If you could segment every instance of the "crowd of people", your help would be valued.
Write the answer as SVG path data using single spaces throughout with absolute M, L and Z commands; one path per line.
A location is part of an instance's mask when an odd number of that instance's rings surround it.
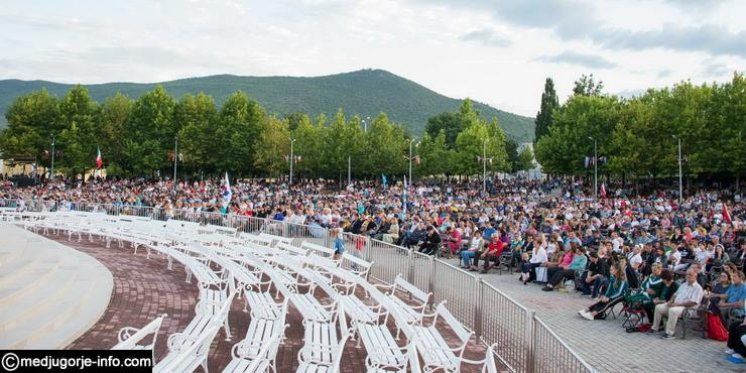
M 640 192 L 621 185 L 609 185 L 609 197 L 595 199 L 584 180 L 491 180 L 486 194 L 480 182 L 422 181 L 404 190 L 401 184 L 384 185 L 377 180 L 358 182 L 341 189 L 335 182 L 320 180 L 302 181 L 291 186 L 275 180 L 216 180 L 171 182 L 166 180 L 131 179 L 127 180 L 100 180 L 84 183 L 55 180 L 42 185 L 19 188 L 5 183 L 0 191 L 0 200 L 42 204 L 47 209 L 73 209 L 81 203 L 121 206 L 146 206 L 161 210 L 167 218 L 181 212 L 249 216 L 336 229 L 412 248 L 428 254 L 457 259 L 464 270 L 487 272 L 498 265 L 514 271 L 525 285 L 538 281 L 545 291 L 575 289 L 590 297 L 589 306 L 579 311 L 579 316 L 591 320 L 605 319 L 611 313 L 623 313 L 627 331 L 660 332 L 664 339 L 674 339 L 679 317 L 703 310 L 731 329 L 728 345 L 734 362 L 743 362 L 746 350 L 740 337 L 746 333 L 746 288 L 743 271 L 746 258 L 746 205 L 739 194 L 726 187 L 701 188 L 679 201 L 673 188 Z M 620 303 L 622 311 L 614 311 Z

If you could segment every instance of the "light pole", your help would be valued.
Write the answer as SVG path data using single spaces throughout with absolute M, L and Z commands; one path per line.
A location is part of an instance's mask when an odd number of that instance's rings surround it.
M 178 137 L 175 137 L 174 156 L 174 160 L 173 181 L 173 186 L 174 190 L 176 189 L 177 173 L 178 152 Z
M 294 153 L 293 149 L 294 150 L 293 146 L 296 139 L 290 138 L 291 145 L 290 154 L 290 170 L 289 181 L 289 185 L 292 185 L 293 181 L 293 173 Z
M 597 182 L 597 166 L 598 162 L 597 149 L 597 140 L 594 138 L 589 136 L 588 138 L 593 141 L 594 141 L 594 190 L 594 200 L 597 200 L 597 193 L 598 189 Z
M 54 172 L 55 152 L 55 135 L 52 135 L 52 141 L 51 145 L 52 145 L 51 164 L 50 179 L 54 179 Z
M 683 193 L 683 185 L 682 162 L 682 146 L 681 139 L 676 135 L 672 135 L 673 138 L 677 140 L 678 144 L 678 158 L 679 180 L 679 195 L 678 202 L 679 200 L 679 205 L 680 207 L 682 203 Z
M 489 139 L 483 139 L 483 154 L 481 157 L 477 155 L 477 160 L 482 162 L 483 164 L 483 193 L 486 193 L 486 164 L 489 160 L 490 164 L 492 161 L 492 157 L 488 158 L 487 156 L 486 158 L 486 144 L 488 140 Z

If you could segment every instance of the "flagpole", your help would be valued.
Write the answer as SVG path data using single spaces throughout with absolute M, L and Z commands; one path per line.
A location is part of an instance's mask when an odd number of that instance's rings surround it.
M 597 141 L 596 139 L 592 137 L 588 137 L 589 139 L 594 141 L 594 161 L 593 159 L 594 167 L 594 200 L 598 201 L 597 200 L 598 198 L 597 194 L 598 190 L 597 181 L 597 165 L 598 161 L 597 152 Z
M 54 172 L 55 152 L 55 135 L 52 135 L 52 145 L 51 166 L 50 179 L 54 179 Z

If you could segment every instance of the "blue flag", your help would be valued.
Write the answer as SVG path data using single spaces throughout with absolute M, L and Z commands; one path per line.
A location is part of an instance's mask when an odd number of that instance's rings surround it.
M 386 188 L 387 184 L 387 179 L 385 175 L 383 173 L 382 175 L 382 183 L 384 188 Z

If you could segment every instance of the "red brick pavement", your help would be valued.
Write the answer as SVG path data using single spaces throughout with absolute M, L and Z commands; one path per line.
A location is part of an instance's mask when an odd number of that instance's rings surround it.
M 141 327 L 163 313 L 168 314 L 161 327 L 155 349 L 156 362 L 167 353 L 166 342 L 168 335 L 182 330 L 194 316 L 194 310 L 197 300 L 197 283 L 186 283 L 184 268 L 175 263 L 171 272 L 166 267 L 167 260 L 152 254 L 150 259 L 145 259 L 145 253 L 134 255 L 128 245 L 122 250 L 113 244 L 108 250 L 101 241 L 91 242 L 84 238 L 82 242 L 68 242 L 66 236 L 49 235 L 48 237 L 93 256 L 110 270 L 114 279 L 114 287 L 109 306 L 104 314 L 92 328 L 66 348 L 71 349 L 108 349 L 116 344 L 119 329 L 126 326 Z M 232 306 L 229 318 L 232 340 L 228 342 L 222 329 L 212 344 L 208 361 L 209 371 L 219 372 L 231 359 L 231 347 L 244 338 L 250 321 L 247 313 L 243 312 L 243 299 L 237 299 Z M 298 367 L 297 356 L 302 345 L 303 329 L 301 315 L 291 306 L 287 321 L 289 325 L 284 343 L 280 346 L 277 357 L 277 372 L 292 372 Z M 365 370 L 365 351 L 363 347 L 358 348 L 355 341 L 349 341 L 345 347 L 342 362 L 342 372 L 358 373 Z M 485 347 L 471 340 L 464 357 L 477 360 L 484 357 Z M 442 325 L 437 325 L 450 341 L 456 341 L 455 336 Z M 463 365 L 463 371 L 470 372 L 481 371 L 478 367 Z

